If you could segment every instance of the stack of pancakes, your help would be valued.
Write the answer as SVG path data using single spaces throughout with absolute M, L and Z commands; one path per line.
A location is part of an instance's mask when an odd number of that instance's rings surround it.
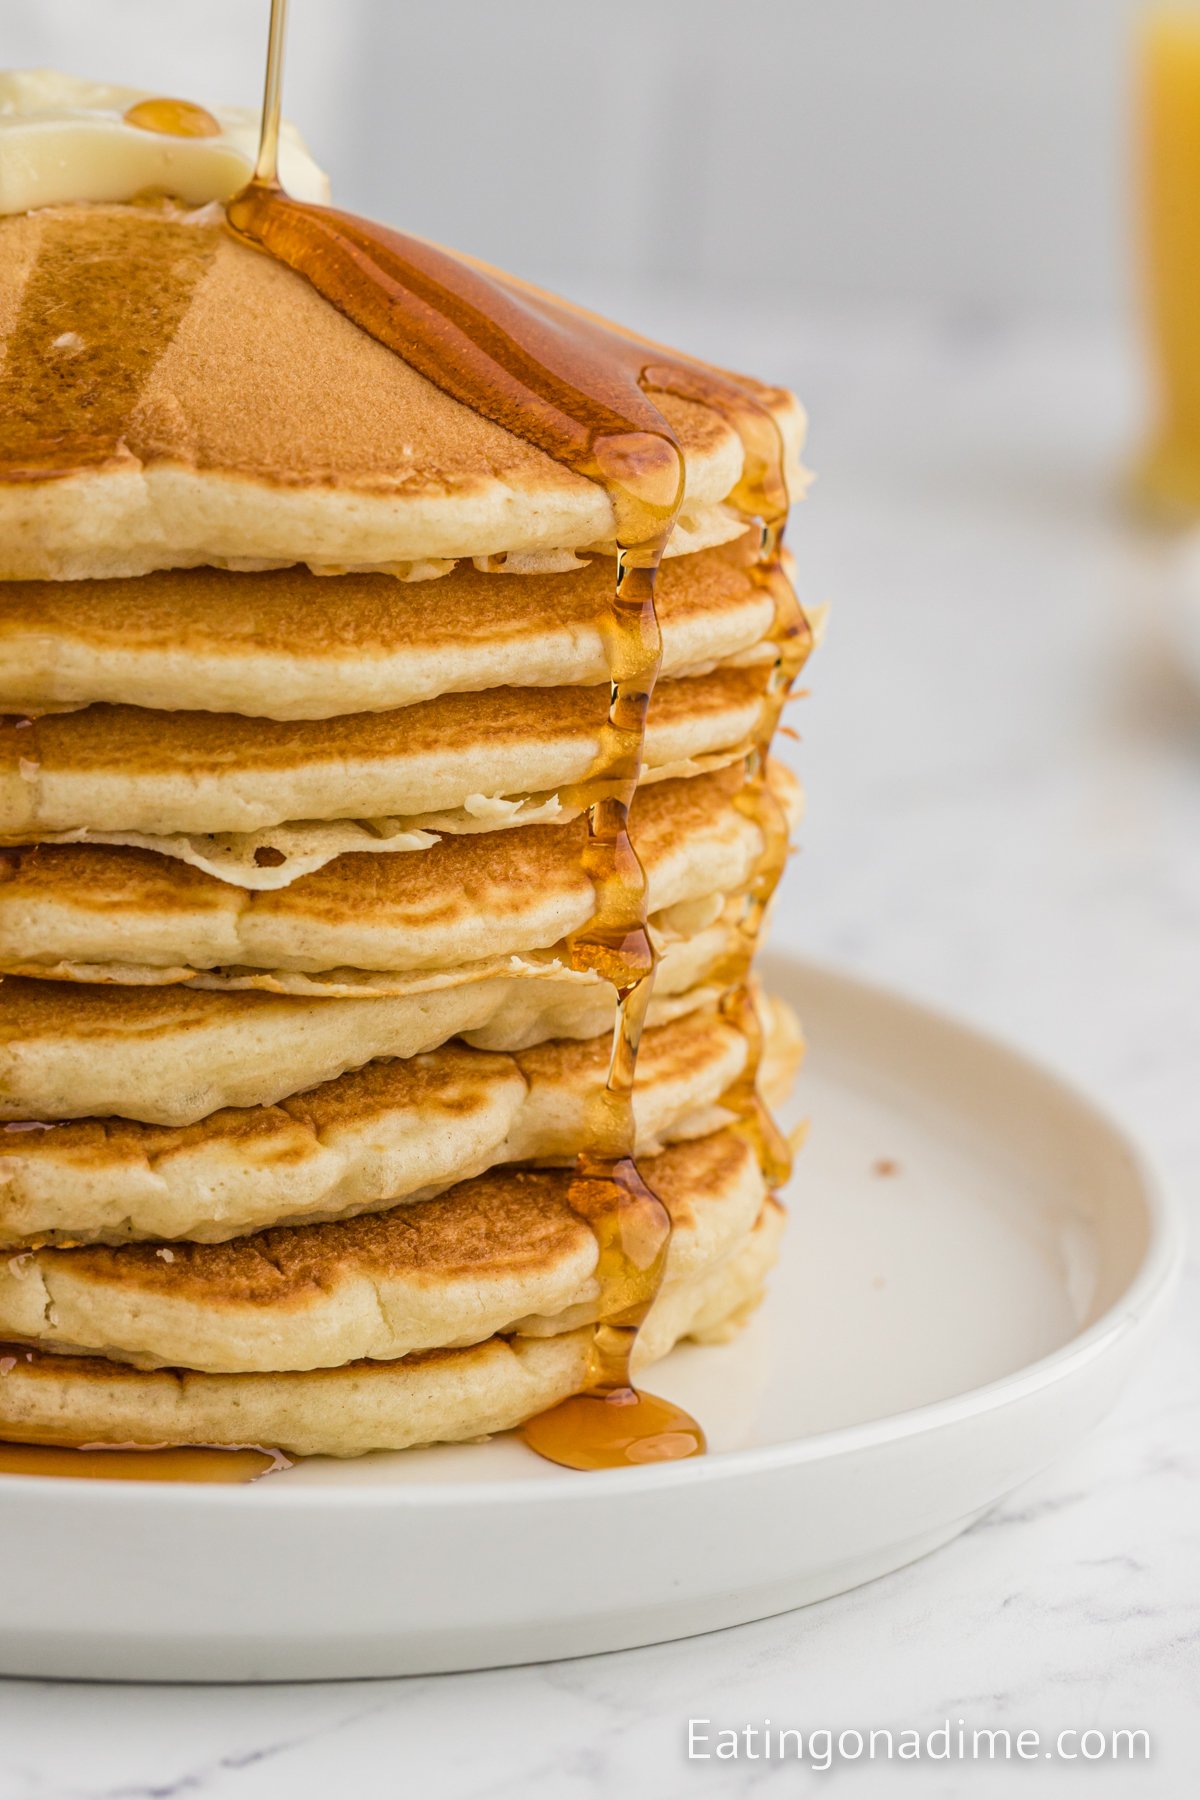
M 621 1303 L 597 1281 L 597 1241 L 570 1204 L 571 1169 L 608 1056 L 616 996 L 596 975 L 573 968 L 565 946 L 594 913 L 582 804 L 610 699 L 601 623 L 614 586 L 612 510 L 603 490 L 447 396 L 329 306 L 299 276 L 235 241 L 215 214 L 147 205 L 66 207 L 0 220 L 0 1001 L 0 1437 L 63 1444 L 261 1444 L 334 1455 L 481 1436 L 516 1424 L 586 1385 L 594 1323 Z M 756 536 L 729 503 L 744 455 L 732 427 L 697 403 L 662 399 L 686 458 L 687 500 L 657 584 L 664 666 L 651 706 L 631 835 L 646 872 L 658 971 L 637 1073 L 638 1164 L 674 1222 L 664 1283 L 638 1339 L 636 1368 L 684 1337 L 720 1338 L 755 1305 L 777 1246 L 782 1216 L 730 1103 L 748 1048 L 722 998 L 722 977 L 764 843 L 753 809 L 738 804 L 774 672 L 773 599 L 754 574 Z M 782 1094 L 799 1058 L 798 1028 L 782 1006 L 760 996 L 763 1092 Z M 795 456 L 803 419 L 790 395 L 762 389 Z M 795 783 L 773 766 L 774 798 L 794 818 Z

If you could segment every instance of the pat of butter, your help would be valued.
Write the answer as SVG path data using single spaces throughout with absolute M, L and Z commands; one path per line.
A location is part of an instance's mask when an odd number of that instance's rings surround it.
M 247 108 L 207 108 L 219 129 L 211 136 L 178 136 L 129 123 L 124 115 L 139 102 L 156 97 L 140 89 L 96 83 L 51 70 L 0 72 L 0 214 L 13 214 L 47 206 L 85 202 L 126 202 L 148 193 L 164 193 L 194 206 L 227 199 L 248 181 L 258 149 L 259 114 Z M 297 199 L 321 203 L 329 200 L 329 179 L 314 162 L 296 128 L 284 122 L 280 139 L 279 169 L 282 186 Z

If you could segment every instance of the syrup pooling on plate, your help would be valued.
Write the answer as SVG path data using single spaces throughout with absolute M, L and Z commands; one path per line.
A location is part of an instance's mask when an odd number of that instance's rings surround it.
M 522 1431 L 525 1441 L 543 1457 L 575 1469 L 594 1470 L 678 1460 L 704 1453 L 707 1445 L 701 1428 L 682 1409 L 654 1395 L 644 1393 L 627 1385 L 606 1395 L 593 1391 L 575 1396 L 526 1423 Z
M 229 1448 L 200 1446 L 150 1448 L 95 1446 L 72 1448 L 40 1444 L 0 1442 L 0 1473 L 60 1478 L 216 1484 L 246 1484 L 290 1466 L 289 1460 L 274 1452 L 252 1448 Z
M 665 393 L 710 408 L 735 426 L 744 447 L 744 469 L 732 503 L 764 531 L 763 580 L 774 580 L 787 497 L 780 433 L 766 405 L 738 381 L 623 333 L 602 320 L 482 265 L 349 214 L 294 200 L 279 186 L 277 165 L 286 0 L 272 0 L 262 137 L 254 178 L 225 208 L 233 233 L 305 277 L 324 298 L 442 391 L 602 488 L 612 505 L 617 553 L 616 592 L 601 624 L 610 668 L 610 706 L 593 768 L 578 795 L 589 823 L 584 862 L 596 895 L 593 919 L 570 942 L 571 963 L 612 983 L 619 1000 L 607 1081 L 589 1111 L 589 1141 L 578 1162 L 571 1201 L 596 1234 L 602 1312 L 588 1391 L 526 1426 L 528 1441 L 555 1460 L 588 1467 L 626 1462 L 643 1426 L 663 1457 L 695 1454 L 704 1447 L 699 1427 L 674 1411 L 670 1430 L 648 1416 L 656 1406 L 632 1388 L 629 1359 L 636 1333 L 659 1288 L 669 1245 L 670 1218 L 635 1169 L 632 1098 L 638 1046 L 656 961 L 646 921 L 646 880 L 628 834 L 628 813 L 640 773 L 646 714 L 662 658 L 654 595 L 655 575 L 683 503 L 684 460 L 673 430 L 650 396 Z M 755 753 L 746 798 L 774 857 L 762 756 Z M 737 960 L 736 985 L 742 988 L 757 929 L 746 928 L 746 958 Z M 737 1103 L 766 1144 L 757 1100 Z M 758 1054 L 748 1041 L 749 1090 L 755 1090 Z

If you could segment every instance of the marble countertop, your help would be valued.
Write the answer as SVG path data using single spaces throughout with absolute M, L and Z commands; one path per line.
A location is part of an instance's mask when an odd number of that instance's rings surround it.
M 803 594 L 837 609 L 790 752 L 810 788 L 809 812 L 776 939 L 941 1002 L 1037 1052 L 1114 1105 L 1194 1203 L 1200 1166 L 1200 699 L 1171 665 L 1161 625 L 1168 550 L 1124 517 L 1117 484 L 1139 424 L 1139 389 L 1128 346 L 1105 331 L 898 318 L 849 324 L 690 308 L 657 295 L 614 298 L 649 331 L 795 383 L 815 418 L 810 457 L 821 478 L 793 526 Z M 821 1777 L 790 1764 L 687 1762 L 687 1718 L 928 1729 L 962 1715 L 1019 1727 L 1146 1727 L 1153 1760 L 1130 1777 L 1103 1764 L 921 1765 L 921 1800 L 1020 1783 L 1022 1793 L 1070 1794 L 1095 1781 L 1112 1791 L 1183 1795 L 1200 1779 L 1195 1697 L 1200 1663 L 1200 1279 L 1193 1259 L 1170 1329 L 1112 1417 L 1091 1438 L 944 1551 L 869 1587 L 794 1614 L 701 1639 L 573 1663 L 407 1681 L 238 1689 L 0 1683 L 0 1795 L 6 1800 L 313 1797 L 330 1793 L 565 1800 L 809 1790 Z M 836 1768 L 838 1794 L 866 1793 L 909 1774 L 860 1764 Z

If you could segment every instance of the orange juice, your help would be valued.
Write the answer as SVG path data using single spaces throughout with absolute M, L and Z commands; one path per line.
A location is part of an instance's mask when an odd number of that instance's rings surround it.
M 1140 54 L 1141 191 L 1149 282 L 1148 302 L 1158 394 L 1157 432 L 1136 476 L 1141 495 L 1160 510 L 1186 515 L 1200 512 L 1200 6 L 1166 5 L 1152 8 L 1142 28 Z

